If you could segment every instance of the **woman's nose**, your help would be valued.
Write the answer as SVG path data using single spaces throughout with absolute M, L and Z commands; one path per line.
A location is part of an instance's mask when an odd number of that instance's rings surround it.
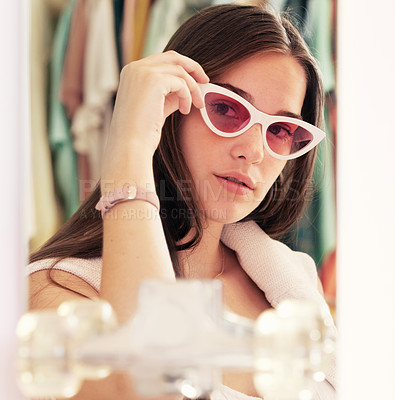
M 262 126 L 259 124 L 255 124 L 248 130 L 241 135 L 233 138 L 233 145 L 231 149 L 231 155 L 236 158 L 244 158 L 248 163 L 252 164 L 256 164 L 262 162 L 264 155 L 264 147 L 262 133 Z

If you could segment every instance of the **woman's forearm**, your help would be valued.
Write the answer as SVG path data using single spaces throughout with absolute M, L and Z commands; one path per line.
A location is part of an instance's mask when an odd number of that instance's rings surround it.
M 171 261 L 158 211 L 148 202 L 138 200 L 130 201 L 119 204 L 109 212 L 104 221 L 103 260 L 103 267 L 101 289 L 101 297 L 110 302 L 117 314 L 120 322 L 123 322 L 131 317 L 136 308 L 137 292 L 142 281 L 148 278 L 175 279 Z
M 175 279 L 170 256 L 167 246 L 159 212 L 152 204 L 142 200 L 130 200 L 118 204 L 105 214 L 103 222 L 103 265 L 101 287 L 101 297 L 105 299 L 111 303 L 120 321 L 124 322 L 132 316 L 136 308 L 137 295 L 141 282 L 146 278 Z M 102 192 L 117 187 L 129 184 L 142 188 L 150 192 L 155 192 L 155 187 L 151 165 L 151 161 L 138 160 L 141 155 L 133 154 L 131 150 L 128 171 L 135 171 L 127 176 L 123 170 L 117 173 L 112 181 L 102 182 Z
M 136 308 L 137 295 L 141 282 L 148 278 L 175 279 L 171 261 L 158 211 L 152 204 L 141 200 L 130 200 L 118 204 L 105 214 L 103 222 L 103 266 L 100 296 L 111 303 L 117 315 L 120 322 L 124 322 L 132 316 Z M 155 192 L 155 186 L 152 168 L 152 162 L 148 156 L 131 149 L 136 148 L 136 144 L 128 143 L 123 150 L 129 154 L 123 156 L 125 168 L 115 171 L 111 175 L 112 179 L 102 180 L 101 185 L 103 193 L 126 184 L 135 186 L 150 192 Z

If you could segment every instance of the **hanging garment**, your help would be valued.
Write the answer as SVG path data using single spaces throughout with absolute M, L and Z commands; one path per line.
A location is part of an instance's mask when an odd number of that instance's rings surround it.
M 113 0 L 114 16 L 114 20 L 115 36 L 117 53 L 118 67 L 121 69 L 123 65 L 122 58 L 121 36 L 123 20 L 125 1 L 126 0 Z
M 318 61 L 322 74 L 325 94 L 335 89 L 335 73 L 332 52 L 332 4 L 331 0 L 321 0 L 318 2 L 314 0 L 308 0 L 307 5 L 307 10 L 304 27 L 304 37 L 314 56 Z
M 122 61 L 122 66 L 126 65 L 132 61 L 134 52 L 133 45 L 134 47 L 135 31 L 134 23 L 135 21 L 135 4 L 136 0 L 125 0 L 124 4 L 124 8 L 122 24 L 121 35 Z
M 303 218 L 292 230 L 287 242 L 293 249 L 306 252 L 312 256 L 319 267 L 325 258 L 333 251 L 336 245 L 336 220 L 335 197 L 335 181 L 333 160 L 334 156 L 333 138 L 327 118 L 327 107 L 325 113 L 325 130 L 327 134 L 326 140 L 318 147 L 317 158 L 313 179 L 315 183 L 312 201 L 307 208 Z M 305 39 L 317 61 L 322 72 L 324 88 L 327 94 L 334 90 L 335 84 L 334 68 L 331 48 L 332 38 L 331 23 L 332 19 L 331 6 L 331 0 L 316 1 L 312 0 L 277 0 L 278 5 L 291 14 L 292 19 Z
M 272 7 L 277 10 L 285 10 L 286 8 L 286 4 L 287 0 L 271 0 L 270 3 Z
M 69 219 L 78 208 L 80 203 L 78 185 L 77 161 L 75 152 L 73 146 L 73 140 L 70 130 L 70 122 L 68 119 L 64 108 L 60 101 L 59 94 L 64 57 L 67 45 L 72 14 L 76 0 L 69 0 L 69 1 L 57 24 L 53 45 L 50 67 L 50 84 L 49 107 L 49 141 L 52 154 L 54 175 L 56 187 L 64 213 L 64 220 Z
M 30 29 L 30 105 L 31 147 L 31 171 L 32 193 L 30 197 L 32 202 L 29 212 L 29 226 L 30 250 L 35 250 L 54 234 L 60 225 L 62 216 L 55 195 L 54 180 L 50 150 L 48 138 L 47 113 L 47 83 L 48 76 L 47 72 L 50 56 L 51 43 L 56 20 L 46 2 L 34 0 L 31 4 L 30 11 L 31 20 Z
M 60 86 L 60 98 L 65 108 L 69 120 L 71 121 L 76 111 L 81 105 L 83 101 L 83 80 L 84 62 L 86 46 L 87 30 L 88 17 L 86 4 L 87 0 L 78 0 L 73 11 L 66 51 L 63 64 L 61 85 Z
M 200 10 L 208 6 L 216 4 L 224 4 L 224 2 L 220 0 L 216 1 L 210 0 L 158 0 L 152 5 L 151 9 L 147 34 L 143 55 L 146 56 L 162 52 L 168 41 L 182 23 Z
M 76 111 L 81 105 L 83 101 L 83 77 L 85 56 L 88 20 L 86 0 L 78 0 L 73 11 L 67 47 L 64 60 L 62 74 L 60 89 L 60 99 L 65 108 L 68 119 L 72 120 Z M 80 202 L 84 201 L 89 195 L 90 191 L 86 189 L 87 184 L 91 179 L 90 165 L 88 156 L 77 152 L 77 166 L 79 186 L 79 192 Z
M 121 34 L 122 60 L 123 66 L 142 57 L 143 50 L 146 39 L 146 35 L 152 0 L 125 0 Z
M 132 61 L 142 58 L 148 22 L 149 13 L 151 5 L 151 0 L 137 0 L 135 3 L 135 8 L 134 31 L 134 40 L 132 56 Z
M 336 248 L 336 218 L 334 165 L 333 156 L 335 149 L 333 145 L 332 133 L 329 128 L 327 108 L 325 111 L 325 123 L 327 136 L 325 142 L 318 148 L 317 161 L 315 168 L 313 177 L 315 184 L 315 188 L 316 194 L 313 200 L 312 205 L 315 214 L 317 218 L 314 224 L 315 229 L 320 233 L 317 236 L 315 251 L 315 257 L 321 264 L 325 258 Z
M 315 258 L 321 263 L 334 249 L 336 245 L 336 220 L 335 197 L 334 155 L 333 138 L 328 119 L 328 107 L 325 107 L 325 123 L 327 136 L 325 143 L 318 148 L 318 161 L 314 173 L 314 181 L 318 183 L 316 186 L 316 194 L 313 204 L 317 216 L 316 228 L 319 233 L 316 244 L 316 254 Z M 305 26 L 305 37 L 314 55 L 318 61 L 322 72 L 324 88 L 325 93 L 331 93 L 335 88 L 335 76 L 332 55 L 332 29 L 331 0 L 321 0 L 320 2 L 309 0 Z
M 151 8 L 143 55 L 145 57 L 149 55 L 162 52 L 167 43 L 173 34 L 178 28 L 180 25 L 180 17 L 185 10 L 185 0 L 157 0 Z
M 290 15 L 292 19 L 292 23 L 296 26 L 300 33 L 303 34 L 305 23 L 307 10 L 308 0 L 286 0 L 283 4 L 284 10 Z
M 111 0 L 87 0 L 87 11 L 89 18 L 87 32 L 83 78 L 83 102 L 74 115 L 71 129 L 74 136 L 74 148 L 79 154 L 88 155 L 92 185 L 100 178 L 101 161 L 104 148 L 107 139 L 114 95 L 117 89 L 119 80 L 119 70 L 115 36 L 114 17 L 113 5 Z

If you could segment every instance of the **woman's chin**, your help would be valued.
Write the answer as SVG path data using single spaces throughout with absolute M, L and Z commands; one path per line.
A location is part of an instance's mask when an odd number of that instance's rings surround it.
M 238 205 L 233 203 L 233 204 L 226 206 L 216 207 L 212 207 L 205 209 L 205 217 L 207 221 L 210 221 L 223 224 L 229 224 L 237 222 L 241 220 L 251 213 L 254 210 L 250 209 L 243 210 L 240 204 Z

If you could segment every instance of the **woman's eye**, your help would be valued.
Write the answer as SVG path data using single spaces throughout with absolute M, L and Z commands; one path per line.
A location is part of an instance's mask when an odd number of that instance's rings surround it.
M 234 109 L 229 105 L 223 102 L 219 102 L 221 103 L 215 103 L 211 104 L 212 111 L 216 114 L 223 116 L 234 118 L 237 114 Z
M 268 131 L 274 135 L 283 138 L 288 136 L 292 136 L 292 134 L 289 128 L 280 124 L 273 124 L 269 126 Z
M 227 114 L 227 113 L 229 110 L 229 106 L 225 104 L 217 104 L 216 107 L 216 112 L 223 115 Z

